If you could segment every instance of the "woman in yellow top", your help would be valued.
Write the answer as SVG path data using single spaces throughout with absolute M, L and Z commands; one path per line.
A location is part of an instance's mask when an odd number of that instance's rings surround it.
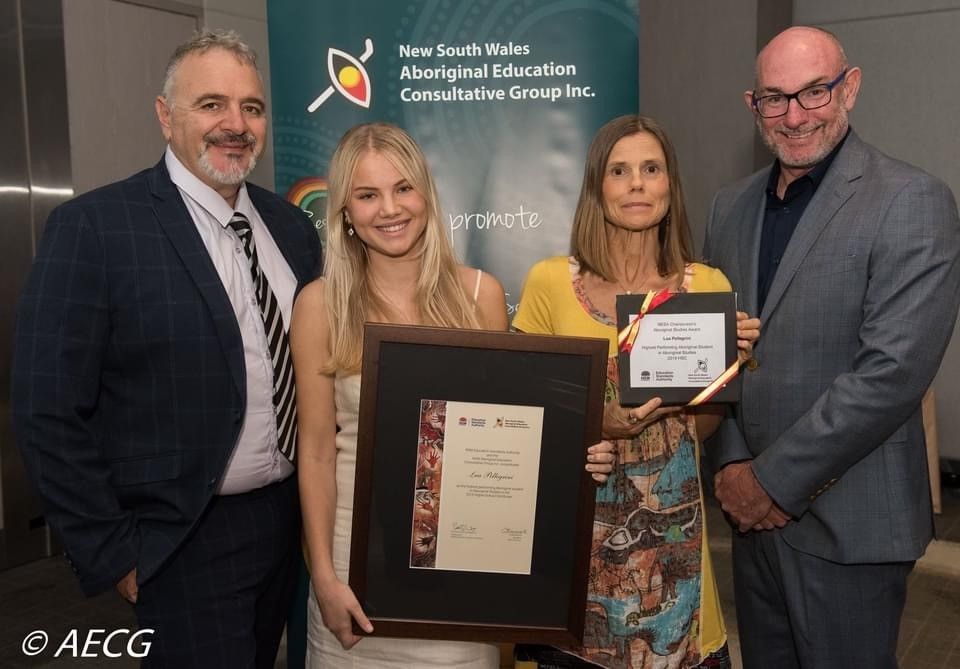
M 584 644 L 568 651 L 593 663 L 608 667 L 730 667 L 725 631 L 707 545 L 698 462 L 699 441 L 717 429 L 723 408 L 711 406 L 688 410 L 661 407 L 659 398 L 630 410 L 618 404 L 615 295 L 659 291 L 729 291 L 732 287 L 720 271 L 692 261 L 692 246 L 674 150 L 662 129 L 651 118 L 626 115 L 608 122 L 595 136 L 590 147 L 572 231 L 571 256 L 546 259 L 535 265 L 528 274 L 513 327 L 524 332 L 607 338 L 610 342 L 603 438 L 615 440 L 619 457 L 613 473 L 597 495 Z M 740 345 L 747 353 L 759 333 L 759 321 L 738 313 Z

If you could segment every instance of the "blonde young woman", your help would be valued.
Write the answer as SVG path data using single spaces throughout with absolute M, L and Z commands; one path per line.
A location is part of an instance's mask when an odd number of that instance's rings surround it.
M 690 411 L 660 408 L 658 398 L 641 407 L 627 408 L 618 404 L 615 295 L 653 291 L 730 291 L 730 284 L 720 271 L 692 261 L 692 247 L 674 150 L 665 133 L 652 119 L 628 115 L 609 122 L 600 129 L 590 145 L 572 231 L 571 255 L 547 259 L 534 266 L 528 274 L 513 327 L 525 332 L 600 337 L 610 340 L 604 438 L 617 441 L 618 458 L 612 474 L 597 495 L 584 645 L 570 652 L 603 667 L 730 667 L 726 638 L 706 541 L 702 494 L 698 472 L 699 443 L 718 427 L 721 409 L 712 406 Z M 759 321 L 738 313 L 741 355 L 748 355 L 759 332 Z M 582 666 L 569 655 L 560 666 Z
M 493 276 L 458 264 L 443 228 L 434 184 L 421 149 L 397 126 L 377 123 L 354 127 L 341 140 L 330 163 L 325 268 L 324 277 L 306 286 L 296 300 L 290 337 L 296 375 L 299 418 L 298 467 L 302 510 L 312 584 L 308 613 L 308 662 L 311 667 L 498 667 L 498 650 L 492 645 L 355 636 L 351 628 L 352 619 L 368 632 L 373 628 L 347 583 L 351 524 L 363 326 L 366 321 L 506 330 L 507 318 L 503 288 Z M 609 444 L 591 447 L 587 469 L 604 479 L 612 460 Z

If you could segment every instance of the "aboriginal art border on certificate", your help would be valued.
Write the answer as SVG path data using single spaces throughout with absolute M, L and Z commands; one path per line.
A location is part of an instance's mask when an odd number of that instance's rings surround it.
M 410 566 L 414 568 L 435 568 L 436 558 L 442 474 L 444 435 L 447 404 L 445 400 L 422 399 L 420 405 L 419 431 L 417 443 L 417 462 L 415 478 L 415 492 L 412 524 Z

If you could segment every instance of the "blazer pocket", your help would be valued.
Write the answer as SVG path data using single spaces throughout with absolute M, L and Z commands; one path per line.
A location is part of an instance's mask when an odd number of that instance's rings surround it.
M 180 477 L 182 454 L 174 452 L 155 456 L 113 461 L 111 465 L 113 483 L 118 486 L 137 485 L 166 481 Z
M 833 276 L 853 271 L 857 269 L 857 255 L 852 253 L 848 254 L 837 254 L 825 254 L 808 257 L 801 266 L 802 271 L 820 277 Z

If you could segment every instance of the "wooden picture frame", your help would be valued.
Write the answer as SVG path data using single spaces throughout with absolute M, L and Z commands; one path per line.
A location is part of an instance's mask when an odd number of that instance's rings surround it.
M 587 447 L 600 440 L 608 344 L 606 340 L 411 326 L 369 324 L 365 327 L 349 583 L 371 621 L 376 636 L 508 642 L 577 643 L 582 639 L 596 485 L 585 468 Z M 532 531 L 529 573 L 412 567 L 411 548 L 429 542 L 415 533 L 414 514 L 422 466 L 422 406 L 435 400 L 543 409 Z M 445 417 L 479 427 L 482 418 Z M 445 491 L 437 500 L 442 519 Z M 506 428 L 527 424 L 507 419 Z

